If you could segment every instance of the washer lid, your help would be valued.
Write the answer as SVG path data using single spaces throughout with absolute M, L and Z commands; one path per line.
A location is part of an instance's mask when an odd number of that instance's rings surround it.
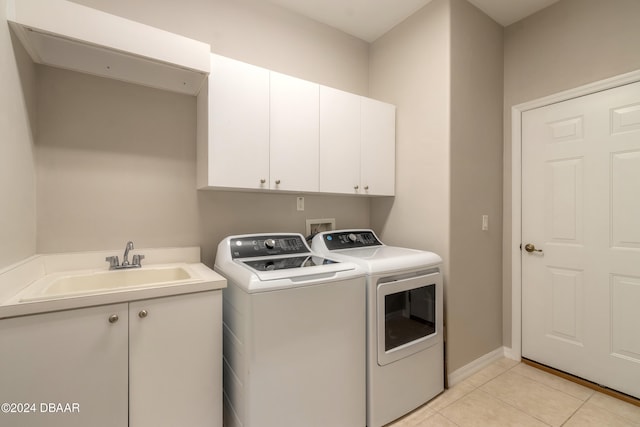
M 288 279 L 293 281 L 300 280 L 308 280 L 314 276 L 319 277 L 329 275 L 333 275 L 337 272 L 354 270 L 355 266 L 350 263 L 341 262 L 309 254 L 299 256 L 278 258 L 274 257 L 234 260 L 239 264 L 248 269 L 262 281 L 266 281 L 282 279 Z
M 254 259 L 242 261 L 241 262 L 255 270 L 260 271 L 267 271 L 284 270 L 298 268 L 307 268 L 315 266 L 339 263 L 336 261 L 316 256 L 306 255 L 301 256 L 277 258 Z

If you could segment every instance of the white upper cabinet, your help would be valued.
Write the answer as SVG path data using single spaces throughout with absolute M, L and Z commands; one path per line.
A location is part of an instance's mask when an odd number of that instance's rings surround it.
M 395 183 L 395 106 L 378 101 L 323 86 L 321 90 L 320 105 L 320 191 L 330 193 L 388 196 L 394 195 Z
M 320 192 L 335 193 L 360 194 L 360 138 L 361 128 L 360 117 L 361 101 L 359 96 L 321 85 L 320 90 Z
M 7 19 L 34 62 L 186 94 L 194 95 L 199 92 L 209 72 L 210 45 L 204 43 L 65 0 L 6 0 Z
M 361 107 L 361 122 L 362 126 L 361 143 L 361 183 L 364 194 L 386 196 L 395 195 L 395 106 L 371 99 L 363 97 Z
M 212 54 L 212 71 L 204 90 L 198 96 L 198 123 L 197 184 L 199 188 L 285 191 L 307 193 L 326 193 L 381 196 L 394 195 L 395 179 L 395 107 L 391 105 Z
M 309 192 L 319 192 L 319 85 L 314 83 L 277 73 L 271 71 L 270 76 L 271 89 L 270 98 L 270 189 Z
M 211 55 L 211 77 L 208 83 L 208 88 L 198 95 L 198 188 L 215 187 L 228 188 L 269 189 L 269 71 L 265 69 L 217 55 Z

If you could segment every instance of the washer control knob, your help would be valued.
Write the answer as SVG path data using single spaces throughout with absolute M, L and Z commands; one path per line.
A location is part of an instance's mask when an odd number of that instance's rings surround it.
M 272 249 L 275 247 L 276 243 L 274 239 L 268 239 L 264 241 L 264 246 L 268 249 Z
M 357 237 L 354 233 L 350 233 L 348 236 L 348 238 L 351 242 L 355 242 L 357 241 Z

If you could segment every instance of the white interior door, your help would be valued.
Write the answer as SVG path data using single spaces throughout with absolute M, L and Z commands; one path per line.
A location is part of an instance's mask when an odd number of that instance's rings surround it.
M 640 82 L 524 112 L 522 118 L 522 353 L 525 357 L 640 398 Z M 532 252 L 525 251 L 526 243 L 536 246 Z

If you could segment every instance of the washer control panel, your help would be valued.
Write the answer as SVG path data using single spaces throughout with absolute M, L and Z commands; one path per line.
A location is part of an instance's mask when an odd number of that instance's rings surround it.
M 323 240 L 328 250 L 335 250 L 374 246 L 381 246 L 382 244 L 371 230 L 355 230 L 353 231 L 343 231 L 332 233 L 323 234 Z
M 231 239 L 230 243 L 230 247 L 232 258 L 244 258 L 294 254 L 311 252 L 301 235 L 271 235 L 245 236 Z

